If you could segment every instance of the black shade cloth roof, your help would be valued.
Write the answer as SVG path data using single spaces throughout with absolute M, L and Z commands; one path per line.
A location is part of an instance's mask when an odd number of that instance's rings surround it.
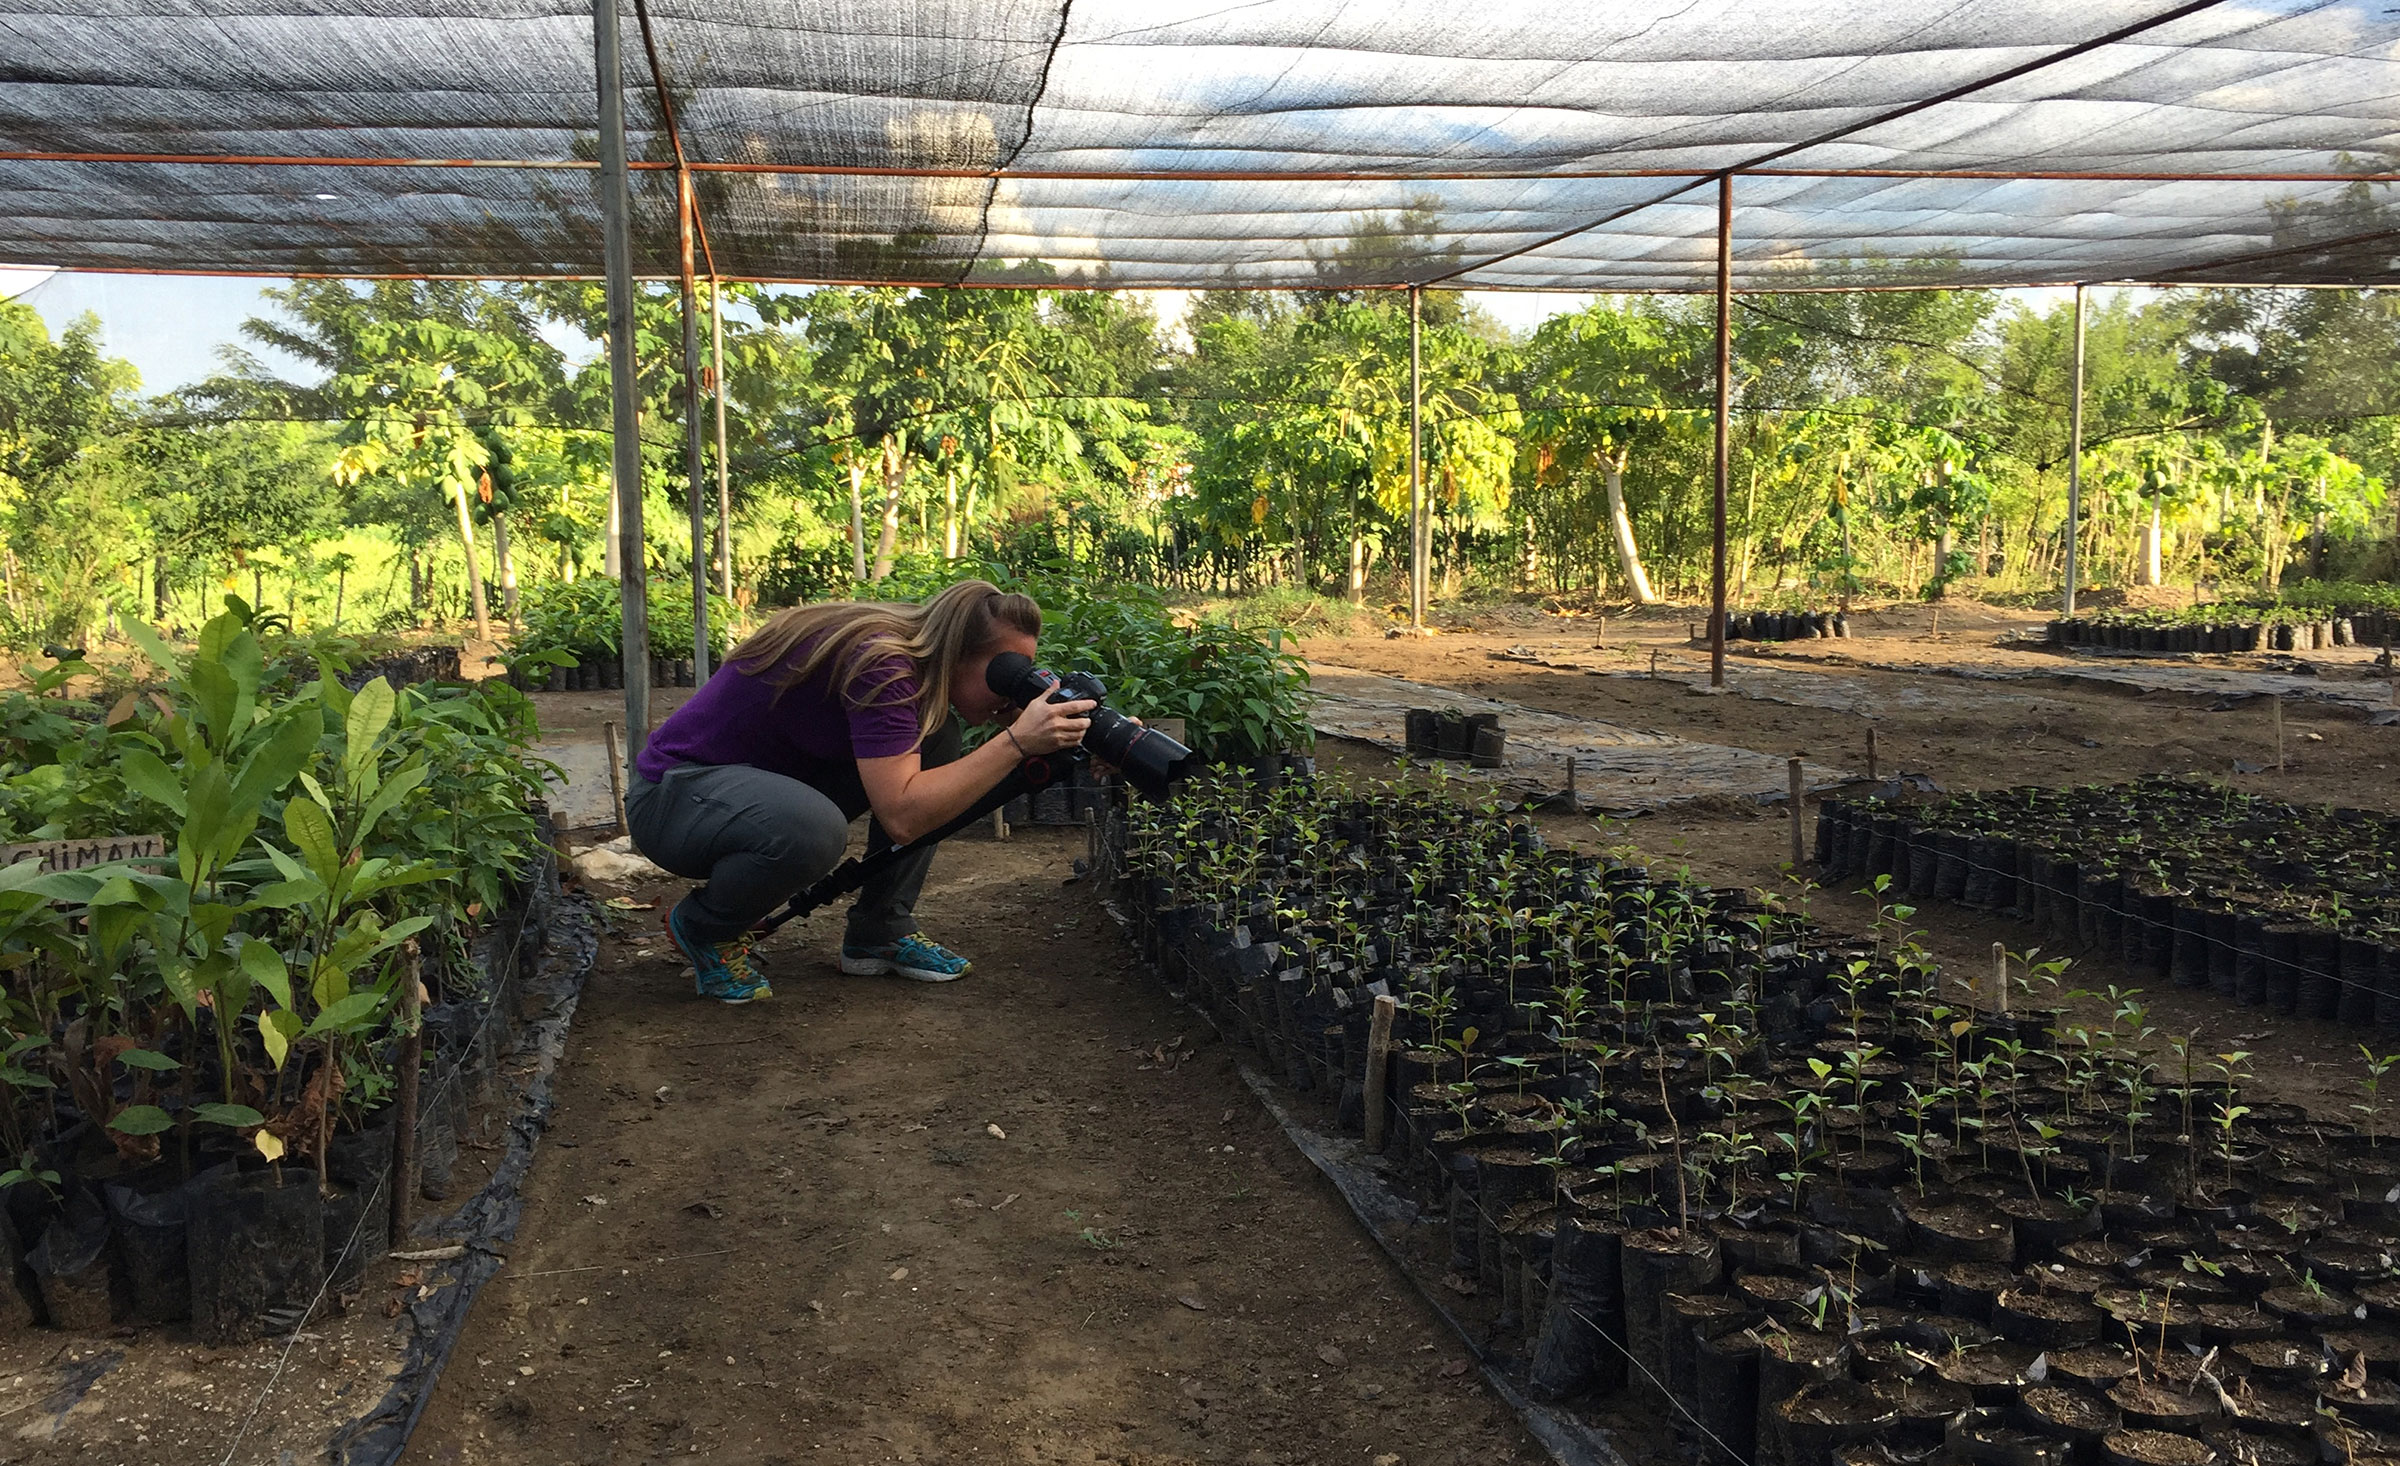
M 1050 279 L 1142 287 L 1448 285 L 1593 291 L 1713 288 L 1717 176 L 1734 172 L 1737 289 L 2125 280 L 2377 284 L 2400 274 L 2400 5 L 2382 0 L 1046 0 L 645 0 L 717 269 L 730 278 L 1004 284 Z M 601 267 L 591 10 L 568 0 L 0 0 L 0 261 L 76 268 L 375 275 L 591 276 Z M 675 259 L 673 155 L 630 8 L 625 13 L 625 76 L 638 270 L 666 274 Z

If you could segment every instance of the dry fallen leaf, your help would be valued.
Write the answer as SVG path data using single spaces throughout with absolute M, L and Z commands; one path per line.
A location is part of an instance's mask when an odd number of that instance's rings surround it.
M 1346 1354 L 1338 1347 L 1331 1344 L 1319 1345 L 1315 1352 L 1317 1357 L 1328 1366 L 1336 1368 L 1345 1367 L 1347 1363 Z
M 995 1204 L 990 1209 L 996 1211 L 1009 1205 L 1019 1198 L 1020 1193 L 1011 1193 Z
M 1006 1132 L 996 1123 L 987 1123 L 986 1133 L 993 1138 L 1001 1140 L 1007 1140 Z
M 614 896 L 601 903 L 610 910 L 629 912 L 655 909 L 655 903 L 637 901 L 625 896 Z
M 1195 1311 L 1207 1311 L 1208 1305 L 1194 1295 L 1187 1294 L 1178 1296 L 1177 1301 L 1184 1306 Z
M 894 1270 L 890 1275 L 890 1280 L 896 1282 L 905 1280 L 909 1274 L 909 1269 L 904 1266 Z

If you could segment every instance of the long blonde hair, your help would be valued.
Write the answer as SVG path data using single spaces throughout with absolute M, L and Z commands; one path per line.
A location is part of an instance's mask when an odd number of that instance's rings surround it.
M 937 730 L 949 715 L 950 681 L 960 661 L 992 645 L 1004 627 L 1038 638 L 1043 622 L 1036 601 L 977 579 L 958 582 L 922 604 L 861 601 L 824 603 L 781 610 L 727 654 L 726 665 L 739 673 L 768 676 L 778 694 L 833 667 L 839 670 L 831 679 L 845 704 L 853 708 L 888 703 L 885 694 L 912 671 L 919 684 L 913 704 L 922 739 Z M 911 671 L 877 667 L 895 658 L 905 658 Z M 806 650 L 795 660 L 791 653 L 805 644 Z

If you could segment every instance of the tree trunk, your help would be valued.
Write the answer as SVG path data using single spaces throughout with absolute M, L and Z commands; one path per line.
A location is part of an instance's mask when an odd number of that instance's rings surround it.
M 621 550 L 622 505 L 612 471 L 606 506 L 604 548 L 604 575 L 610 580 L 622 580 L 624 572 Z
M 1363 604 L 1365 571 L 1363 538 L 1359 522 L 1359 497 L 1357 484 L 1354 480 L 1350 487 L 1349 514 L 1347 597 L 1353 604 Z
M 889 577 L 892 571 L 899 531 L 902 493 L 905 481 L 905 463 L 897 438 L 886 438 L 882 451 L 885 491 L 879 538 L 870 579 L 879 582 Z
M 1953 529 L 1945 523 L 1938 531 L 1934 548 L 1934 562 L 1931 583 L 1934 599 L 1941 599 L 1946 593 L 1950 563 L 1955 550 L 1955 538 Z
M 2163 525 L 2163 516 L 2159 500 L 2154 495 L 2149 522 L 2142 532 L 2139 549 L 2141 584 L 2155 588 L 2163 583 L 2161 556 Z
M 512 632 L 517 629 L 519 618 L 519 587 L 510 544 L 505 513 L 495 511 L 492 517 L 495 541 L 494 549 L 501 576 L 504 618 Z
M 419 552 L 413 548 L 409 552 L 408 564 L 410 579 L 410 607 L 413 618 L 421 621 L 425 600 L 424 578 L 420 562 Z
M 155 555 L 153 563 L 153 618 L 163 624 L 167 617 L 169 597 L 169 566 L 166 554 L 162 550 Z
M 863 532 L 862 485 L 864 466 L 853 457 L 848 465 L 850 493 L 850 540 L 853 553 L 854 582 L 864 582 L 867 578 L 868 567 Z
M 1602 466 L 1611 526 L 1619 569 L 1633 599 L 1639 605 L 1654 605 L 1658 599 L 1640 559 L 1623 492 L 1623 476 L 1629 459 L 1622 455 L 1614 460 L 1604 461 Z
M 469 502 L 464 481 L 455 479 L 451 485 L 464 563 L 464 571 L 478 639 L 486 641 L 490 640 L 490 624 L 487 600 L 482 580 Z
M 960 552 L 960 531 L 959 508 L 955 467 L 945 470 L 944 557 L 946 561 L 956 561 Z
M 253 573 L 253 586 L 252 609 L 253 613 L 264 613 L 263 592 L 263 567 L 254 559 L 251 566 Z

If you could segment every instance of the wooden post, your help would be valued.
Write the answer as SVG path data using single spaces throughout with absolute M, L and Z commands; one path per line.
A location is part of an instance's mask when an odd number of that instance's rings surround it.
M 604 722 L 604 738 L 616 833 L 621 836 L 629 833 L 625 807 L 617 725 L 612 721 Z
M 406 1243 L 412 1228 L 418 1182 L 418 1110 L 423 1049 L 421 1022 L 421 952 L 413 937 L 404 943 L 400 998 L 401 1045 L 397 1062 L 392 1201 L 390 1212 L 390 1242 L 396 1246 Z
M 1997 997 L 1997 1011 L 2004 1016 L 2010 1012 L 2010 998 L 2007 953 L 2003 943 L 1995 941 L 1992 946 Z
M 1607 619 L 1605 615 L 1601 615 L 1598 619 L 1598 632 L 1595 645 L 1604 649 L 1606 645 L 1606 637 Z
M 1877 753 L 1876 730 L 1871 724 L 1866 731 L 1866 769 L 1868 780 L 1877 778 Z
M 2283 699 L 2280 695 L 2272 699 L 2275 752 L 2275 765 L 2278 773 L 2286 772 L 2285 740 L 2284 733 Z
M 1387 1107 L 1387 1070 L 1392 1028 L 1398 1005 L 1394 997 L 1380 994 L 1373 1001 L 1367 1057 L 1364 1102 L 1364 1125 L 1365 1145 L 1369 1153 L 1380 1153 L 1383 1147 Z
M 993 837 L 997 840 L 1005 841 L 1011 836 L 1006 819 L 1004 809 L 997 808 L 992 811 Z
M 1654 647 L 1651 652 L 1650 660 L 1649 677 L 1654 680 L 1657 676 L 1658 652 Z
M 1805 791 L 1802 760 L 1796 756 L 1788 760 L 1789 801 L 1790 807 L 1790 858 L 1793 866 L 1796 870 L 1803 862 L 1804 844 L 1803 831 Z

